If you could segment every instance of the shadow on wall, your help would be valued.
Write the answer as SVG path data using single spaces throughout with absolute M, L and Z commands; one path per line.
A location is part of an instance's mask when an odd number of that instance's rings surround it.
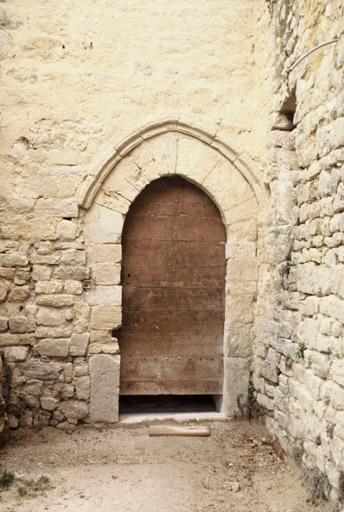
M 9 394 L 9 370 L 0 352 L 0 447 L 6 439 L 7 435 L 7 428 L 8 424 L 7 419 L 7 413 L 6 411 Z

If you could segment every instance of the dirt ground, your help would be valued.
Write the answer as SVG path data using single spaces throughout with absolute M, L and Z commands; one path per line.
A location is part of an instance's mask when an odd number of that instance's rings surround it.
M 317 507 L 307 502 L 307 494 L 301 483 L 297 470 L 290 467 L 278 457 L 279 450 L 270 444 L 269 437 L 261 424 L 244 422 L 210 422 L 211 436 L 207 438 L 173 437 L 148 437 L 148 425 L 98 430 L 84 428 L 70 435 L 52 428 L 47 428 L 39 432 L 17 432 L 11 441 L 0 451 L 0 468 L 15 471 L 16 479 L 9 489 L 0 491 L 0 512 L 7 512 L 144 512 L 323 512 L 331 510 L 328 504 L 322 504 Z M 20 496 L 23 481 L 36 480 L 42 476 L 49 478 L 51 488 L 47 490 L 30 490 L 27 494 Z

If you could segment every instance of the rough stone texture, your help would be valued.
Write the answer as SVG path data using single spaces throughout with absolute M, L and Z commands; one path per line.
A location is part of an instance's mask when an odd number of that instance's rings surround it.
M 85 419 L 88 415 L 88 405 L 84 401 L 75 400 L 71 401 L 66 401 L 61 404 L 59 408 L 60 412 L 68 419 L 66 420 L 73 422 L 74 419 L 76 421 Z
M 86 356 L 89 340 L 89 333 L 80 334 L 76 334 L 76 333 L 71 336 L 69 349 L 71 356 Z
M 240 417 L 244 417 L 248 414 L 246 409 L 248 400 L 248 393 L 250 373 L 250 366 L 248 358 L 224 358 L 224 373 L 225 379 L 224 386 L 231 389 L 231 393 L 228 396 L 223 398 L 223 402 L 221 408 L 224 413 L 230 416 Z
M 272 130 L 270 140 L 270 163 L 267 167 L 264 179 L 272 192 L 271 227 L 262 248 L 268 258 L 264 281 L 260 286 L 256 322 L 257 341 L 255 345 L 254 380 L 259 402 L 267 415 L 267 424 L 288 452 L 293 456 L 296 446 L 309 475 L 316 470 L 330 483 L 324 494 L 335 500 L 343 498 L 342 476 L 344 471 L 343 417 L 341 412 L 344 406 L 343 349 L 344 306 L 343 301 L 343 213 L 344 207 L 343 98 L 343 46 L 344 41 L 343 6 L 340 1 L 312 2 L 278 0 L 271 5 L 271 25 L 276 45 L 270 59 L 274 76 L 273 91 Z M 305 52 L 318 44 L 337 37 L 339 41 L 315 52 L 290 70 L 293 63 Z
M 119 378 L 120 372 L 120 357 L 106 354 L 91 355 L 89 364 L 90 368 L 91 386 L 90 415 L 91 421 L 96 422 L 103 422 L 110 423 L 118 421 Z

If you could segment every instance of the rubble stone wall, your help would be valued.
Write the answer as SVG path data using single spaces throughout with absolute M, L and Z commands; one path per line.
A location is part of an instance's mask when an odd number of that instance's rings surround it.
M 255 383 L 260 404 L 268 414 L 268 426 L 278 437 L 287 451 L 304 464 L 310 474 L 322 475 L 323 494 L 338 500 L 344 498 L 344 347 L 343 343 L 344 313 L 344 126 L 344 26 L 343 21 L 344 9 L 341 1 L 297 1 L 278 0 L 271 3 L 272 22 L 276 43 L 272 66 L 274 70 L 274 108 L 270 146 L 271 158 L 265 177 L 271 191 L 273 224 L 265 243 L 271 243 L 271 263 L 262 293 L 270 297 L 270 321 L 266 322 L 268 307 L 258 313 L 260 343 L 256 344 L 255 361 Z M 298 58 L 317 45 L 338 38 L 338 42 L 332 43 L 318 50 L 291 69 Z

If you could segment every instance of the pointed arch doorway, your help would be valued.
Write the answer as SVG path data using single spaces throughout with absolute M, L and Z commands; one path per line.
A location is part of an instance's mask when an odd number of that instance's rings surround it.
M 171 176 L 158 179 L 150 183 L 133 202 L 127 215 L 122 235 L 123 258 L 121 279 L 123 288 L 123 320 L 119 335 L 121 362 L 120 395 L 130 396 L 173 395 L 223 395 L 223 343 L 225 308 L 225 286 L 226 264 L 225 251 L 226 233 L 219 211 L 210 198 L 200 189 L 180 176 Z

